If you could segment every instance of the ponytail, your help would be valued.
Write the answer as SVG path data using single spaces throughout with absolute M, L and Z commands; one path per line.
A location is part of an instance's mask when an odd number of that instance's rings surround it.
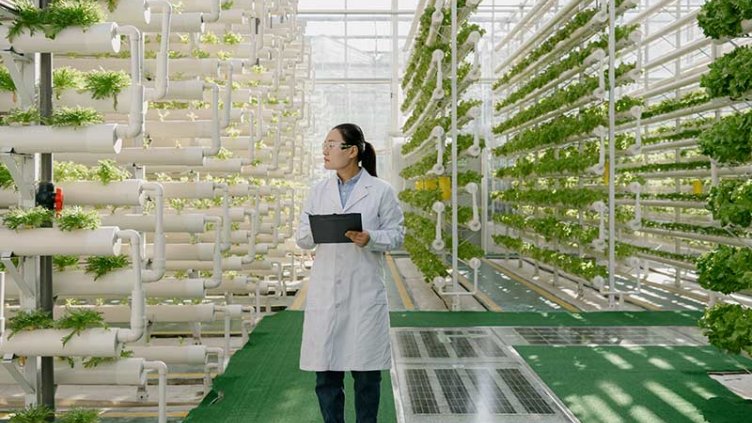
M 359 153 L 359 158 L 361 162 L 363 168 L 373 177 L 377 177 L 376 168 L 376 153 L 374 148 L 371 143 L 364 141 L 365 147 L 362 152 Z
M 376 168 L 376 153 L 372 144 L 366 141 L 363 133 L 361 129 L 358 125 L 350 123 L 343 123 L 331 128 L 338 130 L 342 136 L 345 144 L 348 145 L 353 145 L 358 147 L 358 157 L 357 159 L 369 174 L 374 177 L 377 177 Z

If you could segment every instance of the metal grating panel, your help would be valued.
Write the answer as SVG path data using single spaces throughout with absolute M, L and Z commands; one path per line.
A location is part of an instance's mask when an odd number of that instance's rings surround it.
M 437 333 L 432 331 L 420 331 L 421 337 L 426 347 L 429 357 L 437 357 L 448 358 L 449 354 L 444 344 L 439 341 Z
M 418 344 L 412 332 L 398 332 L 398 344 L 401 356 L 408 358 L 418 358 L 421 356 Z
M 679 333 L 670 331 L 647 327 L 523 327 L 519 327 L 514 330 L 530 344 L 539 345 L 620 345 L 624 344 L 637 345 L 697 345 L 696 341 Z
M 512 414 L 516 413 L 512 405 L 496 383 L 490 373 L 484 369 L 468 369 L 467 373 L 478 394 L 478 402 L 484 405 L 492 414 Z
M 478 355 L 469 342 L 468 338 L 462 337 L 453 337 L 451 343 L 456 353 L 457 357 L 462 358 L 469 358 L 478 357 Z
M 551 408 L 522 374 L 520 370 L 511 368 L 505 369 L 497 369 L 497 372 L 520 402 L 528 413 L 541 414 L 555 414 Z
M 476 343 L 485 356 L 490 357 L 506 357 L 506 354 L 504 352 L 490 337 L 486 336 L 481 338 L 475 338 Z
M 405 372 L 407 381 L 408 391 L 413 414 L 435 414 L 439 413 L 439 408 L 430 385 L 426 369 L 407 369 Z
M 438 378 L 440 386 L 449 406 L 451 413 L 456 414 L 463 414 L 476 413 L 476 405 L 470 397 L 461 379 L 456 370 L 452 369 L 436 369 L 435 372 Z

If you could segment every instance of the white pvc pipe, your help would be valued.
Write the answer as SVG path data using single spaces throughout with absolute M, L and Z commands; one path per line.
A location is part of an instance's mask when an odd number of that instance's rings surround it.
M 172 271 L 183 271 L 191 269 L 196 270 L 203 271 L 213 270 L 214 266 L 213 262 L 203 261 L 174 261 L 168 260 L 166 263 L 167 270 Z M 231 257 L 223 258 L 221 264 L 222 270 L 229 271 L 242 271 L 245 267 L 241 257 Z
M 138 179 L 132 179 L 123 181 L 115 181 L 105 184 L 98 181 L 75 181 L 63 182 L 56 184 L 62 190 L 66 204 L 91 206 L 100 205 L 129 206 L 139 206 L 143 204 L 142 187 L 143 181 Z
M 120 52 L 121 42 L 117 35 L 118 25 L 112 21 L 93 25 L 85 29 L 79 26 L 74 26 L 64 29 L 57 34 L 54 40 L 46 37 L 42 32 L 38 31 L 32 36 L 26 30 L 16 37 L 12 42 L 8 41 L 9 26 L 0 26 L 0 49 L 13 49 L 18 52 L 31 53 L 70 53 L 85 54 L 116 53 Z
M 16 231 L 5 229 L 0 229 L 0 244 L 17 255 L 22 256 L 59 255 L 83 255 L 112 256 L 119 255 L 121 244 L 117 236 L 118 227 L 101 227 L 94 230 L 79 230 L 64 232 L 56 228 L 21 229 Z
M 30 126 L 0 126 L 0 148 L 7 148 L 21 154 L 48 153 L 76 153 L 80 152 L 103 153 L 119 153 L 123 144 L 117 133 L 118 124 L 98 124 L 79 128 L 57 127 L 36 125 Z
M 143 114 L 144 106 L 144 89 L 142 80 L 143 64 L 143 40 L 140 33 L 136 27 L 132 26 L 121 26 L 118 32 L 128 36 L 131 50 L 131 73 L 132 85 L 130 89 L 131 105 L 129 113 L 129 124 L 126 126 L 121 126 L 117 128 L 118 136 L 124 138 L 134 138 L 141 134 L 144 128 L 144 118 Z
M 141 238 L 138 232 L 131 230 L 120 230 L 117 235 L 120 239 L 129 239 L 131 250 L 131 257 L 134 280 L 134 285 L 131 297 L 130 329 L 117 329 L 117 340 L 124 343 L 135 342 L 142 338 L 144 334 L 146 326 L 146 320 L 145 311 L 146 307 L 145 300 L 145 296 L 142 285 L 142 264 L 140 247 L 141 243 Z
M 105 215 L 101 216 L 102 225 L 113 226 L 117 226 L 126 229 L 133 229 L 142 232 L 154 232 L 156 229 L 156 216 L 152 215 L 132 214 L 117 215 Z M 206 221 L 203 214 L 196 214 L 191 213 L 187 214 L 170 215 L 163 223 L 163 231 L 177 233 L 200 233 L 204 231 Z
M 142 270 L 142 280 L 147 283 L 160 280 L 164 276 L 165 270 L 165 247 L 164 224 L 164 198 L 162 185 L 156 182 L 146 182 L 142 185 L 144 190 L 152 193 L 150 196 L 155 203 L 154 252 L 151 261 L 151 268 L 147 270 Z
M 168 64 L 169 52 L 169 39 L 174 17 L 172 16 L 173 12 L 172 6 L 168 0 L 147 0 L 148 7 L 155 7 L 160 6 L 162 10 L 162 14 L 155 14 L 149 22 L 142 29 L 146 27 L 151 27 L 155 22 L 157 27 L 154 32 L 161 32 L 160 52 L 157 55 L 155 88 L 146 91 L 146 96 L 148 100 L 158 100 L 163 98 L 168 92 L 169 80 Z
M 144 364 L 144 368 L 149 369 L 154 369 L 158 371 L 159 382 L 158 389 L 158 408 L 159 410 L 158 423 L 167 423 L 166 405 L 167 393 L 167 367 L 165 363 L 161 361 L 146 361 Z
M 78 92 L 75 90 L 66 90 L 62 92 L 59 99 L 53 97 L 54 106 L 65 106 L 69 107 L 82 106 L 92 108 L 101 113 L 124 113 L 131 109 L 132 97 L 130 91 L 134 87 L 130 87 L 116 95 L 117 101 L 111 98 L 97 99 L 92 98 L 90 92 Z
M 128 347 L 134 352 L 134 356 L 150 360 L 158 360 L 170 364 L 206 364 L 207 356 L 207 347 L 202 345 L 178 346 L 144 346 L 134 345 Z
M 121 329 L 111 329 L 96 328 L 85 330 L 74 336 L 63 346 L 62 339 L 70 334 L 71 330 L 61 329 L 43 329 L 17 332 L 11 339 L 7 339 L 0 347 L 0 354 L 11 354 L 27 356 L 47 356 L 51 357 L 64 356 L 81 356 L 114 357 L 119 356 L 122 344 L 118 343 L 118 335 Z
M 207 280 L 204 284 L 204 289 L 213 289 L 220 285 L 222 281 L 222 269 L 223 271 L 222 254 L 223 249 L 222 242 L 222 235 L 223 231 L 220 226 L 224 220 L 224 222 L 228 222 L 229 220 L 226 215 L 222 218 L 215 216 L 211 216 L 206 218 L 214 223 L 215 241 L 213 245 L 213 252 L 212 261 L 213 265 L 212 270 L 212 280 Z
M 209 123 L 211 124 L 210 129 L 210 135 L 212 139 L 212 147 L 204 151 L 204 157 L 216 156 L 219 152 L 221 147 L 221 123 L 219 113 L 219 85 L 212 83 L 208 83 L 203 87 L 210 88 L 212 92 L 212 111 L 213 118 Z M 231 104 L 225 103 L 224 108 L 229 111 Z M 229 122 L 229 116 L 228 118 L 228 124 Z
M 167 94 L 161 100 L 197 100 L 199 101 L 204 99 L 203 91 L 206 84 L 202 81 L 197 79 L 190 79 L 192 80 L 178 81 L 170 81 L 169 90 Z
M 55 363 L 55 384 L 64 385 L 121 385 L 142 386 L 146 384 L 146 374 L 144 371 L 144 360 L 141 358 L 124 358 L 111 362 L 101 363 L 93 368 L 84 368 L 81 360 L 76 360 L 76 364 L 73 368 L 67 363 L 59 361 Z
M 141 148 L 124 148 L 117 157 L 117 163 L 135 163 L 145 165 L 169 165 L 180 164 L 190 166 L 201 166 L 204 162 L 204 149 L 200 147 L 183 147 L 179 148 L 151 148 L 147 149 Z

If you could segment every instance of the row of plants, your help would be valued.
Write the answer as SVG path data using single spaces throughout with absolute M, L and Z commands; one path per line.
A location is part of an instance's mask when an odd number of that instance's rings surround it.
M 426 156 L 414 164 L 406 167 L 400 171 L 400 176 L 404 179 L 411 179 L 420 176 L 427 175 L 432 168 L 436 163 L 436 158 L 432 155 L 426 155 Z M 458 155 L 465 151 L 473 145 L 474 141 L 473 135 L 469 134 L 462 134 L 458 136 L 457 149 Z M 442 164 L 447 165 L 451 158 L 451 141 L 445 147 L 444 153 L 442 157 Z M 485 138 L 479 138 L 479 145 L 481 148 L 485 148 Z
M 550 96 L 546 98 L 518 113 L 511 118 L 504 121 L 492 129 L 494 133 L 499 134 L 516 127 L 545 114 L 555 111 L 566 105 L 573 104 L 582 98 L 592 95 L 595 90 L 599 87 L 599 79 L 595 76 L 585 77 L 579 82 L 570 85 L 563 89 L 557 90 Z M 620 78 L 636 68 L 634 64 L 620 64 L 616 70 L 617 86 L 626 84 L 630 81 Z M 496 110 L 501 109 L 497 103 Z
M 556 267 L 569 274 L 581 277 L 587 280 L 591 280 L 597 276 L 607 277 L 607 267 L 596 264 L 594 259 L 582 258 L 552 250 L 541 248 L 525 242 L 518 238 L 502 235 L 494 235 L 493 240 L 499 245 L 503 246 L 524 256 L 533 258 L 535 260 Z
M 451 51 L 448 44 L 444 43 L 440 43 L 433 46 L 421 46 L 421 53 L 427 60 L 423 60 L 417 74 L 419 77 L 414 78 L 408 90 L 405 94 L 401 108 L 401 112 L 407 112 L 419 93 L 424 96 L 433 92 L 433 88 L 429 90 L 425 83 L 426 78 L 434 80 L 433 87 L 435 87 L 435 76 L 427 74 L 433 52 L 438 49 L 444 52 L 443 64 L 452 62 Z M 485 30 L 476 24 L 464 24 L 458 33 L 457 38 L 457 42 L 458 46 L 462 46 L 467 40 L 473 31 L 478 31 L 481 35 L 485 34 Z M 458 63 L 462 62 L 473 49 L 465 49 L 458 52 Z M 444 70 L 448 68 L 448 65 L 443 65 Z M 458 80 L 463 79 L 458 76 Z
M 576 146 L 569 147 L 558 151 L 551 149 L 538 157 L 533 156 L 529 158 L 526 157 L 518 158 L 513 167 L 499 168 L 494 175 L 498 178 L 524 178 L 534 175 L 538 176 L 551 175 L 577 175 L 584 171 L 598 162 L 599 146 L 596 142 L 590 142 L 583 146 L 582 151 Z
M 55 225 L 60 231 L 87 230 L 97 229 L 100 224 L 100 218 L 98 212 L 94 210 L 84 210 L 77 206 L 65 208 L 58 215 L 53 211 L 39 206 L 28 209 L 11 208 L 3 217 L 3 223 L 8 229 L 16 230 L 31 229 Z
M 88 92 L 93 99 L 101 99 L 112 98 L 114 103 L 114 107 L 117 108 L 117 100 L 118 96 L 124 89 L 129 87 L 132 82 L 129 74 L 123 71 L 113 71 L 101 69 L 83 72 L 70 67 L 61 67 L 53 70 L 53 87 L 56 98 L 60 99 L 61 94 L 66 90 L 72 89 L 81 92 Z
M 706 36 L 715 39 L 721 39 L 725 37 L 735 37 L 746 35 L 741 27 L 742 20 L 747 20 L 752 19 L 752 6 L 749 2 L 736 0 L 708 0 L 703 5 L 697 17 L 697 21 Z
M 632 249 L 633 253 L 642 253 L 658 257 L 679 261 L 690 263 L 694 263 L 698 256 L 691 254 L 682 254 L 660 250 L 659 249 L 640 246 L 632 244 L 629 244 L 630 248 Z
M 78 181 L 86 180 L 87 181 L 98 181 L 105 185 L 111 182 L 123 181 L 131 177 L 130 173 L 124 169 L 116 165 L 115 160 L 98 160 L 98 166 L 89 167 L 74 162 L 60 161 L 55 161 L 53 165 L 55 179 L 57 182 Z
M 705 160 L 695 160 L 691 161 L 674 163 L 653 163 L 636 167 L 623 167 L 617 168 L 617 172 L 622 173 L 630 173 L 637 174 L 653 172 L 665 172 L 685 170 L 710 169 L 711 165 L 709 161 Z
M 711 211 L 713 218 L 718 221 L 724 226 L 731 225 L 743 228 L 749 228 L 752 223 L 752 180 L 738 180 L 729 179 L 721 181 L 717 186 L 712 188 L 708 197 L 707 209 Z
M 603 35 L 597 40 L 589 43 L 585 46 L 572 52 L 561 61 L 555 63 L 546 68 L 543 72 L 534 77 L 514 92 L 508 95 L 499 104 L 499 109 L 515 103 L 534 91 L 545 86 L 550 82 L 554 80 L 567 71 L 582 66 L 587 58 L 594 52 L 599 49 L 608 49 L 608 35 Z M 617 26 L 615 31 L 616 41 L 617 43 L 625 39 L 640 26 L 637 25 L 631 25 L 627 26 Z
M 728 97 L 732 99 L 744 99 L 752 88 L 752 76 L 748 71 L 752 63 L 752 48 L 749 46 L 743 46 L 737 48 L 712 62 L 709 67 L 710 71 L 702 76 L 700 86 L 704 88 L 710 98 L 724 97 Z
M 27 126 L 43 124 L 58 127 L 83 127 L 103 122 L 103 116 L 91 108 L 76 106 L 78 107 L 63 107 L 56 109 L 50 117 L 42 118 L 37 108 L 32 107 L 25 109 L 14 109 L 4 116 L 0 117 L 0 125 L 7 126 Z
M 108 328 L 100 312 L 84 308 L 78 308 L 74 309 L 68 308 L 65 315 L 57 320 L 53 320 L 51 313 L 39 310 L 29 311 L 21 310 L 14 316 L 8 319 L 7 323 L 7 327 L 9 331 L 8 339 L 10 339 L 19 332 L 43 329 L 61 329 L 65 330 L 70 329 L 70 333 L 61 338 L 62 345 L 66 345 L 74 336 L 80 335 L 85 329 L 100 328 Z
M 102 22 L 104 17 L 101 9 L 95 1 L 79 0 L 54 0 L 45 8 L 40 8 L 30 0 L 16 0 L 15 5 L 17 12 L 10 26 L 8 33 L 8 38 L 11 42 L 22 33 L 27 32 L 32 35 L 38 32 L 42 33 L 48 38 L 53 39 L 63 30 L 72 26 L 87 28 L 97 23 Z
M 435 223 L 429 219 L 415 213 L 407 212 L 405 215 L 405 226 L 415 238 L 421 241 L 427 246 L 434 240 L 435 234 Z M 468 260 L 475 257 L 483 257 L 485 254 L 481 248 L 468 242 L 460 242 L 458 246 L 458 258 L 462 260 Z M 452 237 L 448 235 L 444 232 L 442 238 L 446 246 L 452 246 Z
M 403 125 L 403 131 L 407 131 L 408 129 L 413 127 L 421 116 L 425 116 L 427 110 L 433 102 L 433 93 L 436 86 L 436 78 L 431 78 L 427 83 L 421 86 L 421 95 L 417 100 L 412 112 L 411 116 L 407 119 Z M 469 86 L 470 81 L 466 80 L 472 68 L 472 64 L 468 63 L 462 63 L 457 70 L 457 81 L 462 81 L 457 83 L 458 95 L 459 99 Z M 447 95 L 440 100 L 436 101 L 436 105 L 435 110 L 442 110 L 451 97 Z M 451 88 L 452 82 L 450 78 L 444 78 L 442 81 L 442 86 L 445 93 L 451 92 Z
M 704 91 L 694 91 L 677 98 L 667 99 L 650 106 L 642 112 L 641 117 L 646 119 L 680 110 L 699 105 L 709 102 L 711 99 Z
M 102 410 L 79 408 L 74 408 L 62 413 L 58 413 L 44 405 L 37 405 L 35 406 L 28 406 L 23 409 L 13 410 L 8 423 L 45 423 L 51 421 L 55 421 L 59 423 L 101 423 L 100 414 Z
M 752 160 L 752 112 L 746 112 L 744 113 L 738 113 L 727 116 L 718 121 L 711 127 L 701 132 L 698 138 L 701 153 L 714 159 L 720 164 L 727 165 L 737 165 L 746 163 Z
M 512 203 L 531 204 L 543 207 L 558 206 L 566 207 L 574 209 L 588 209 L 595 201 L 603 201 L 607 199 L 606 192 L 602 191 L 583 188 L 537 189 L 524 190 L 517 188 L 495 192 L 491 194 L 491 199 Z
M 409 154 L 423 144 L 424 141 L 430 137 L 432 131 L 435 126 L 441 126 L 444 130 L 446 134 L 451 126 L 451 120 L 450 116 L 437 116 L 436 117 L 425 119 L 413 133 L 409 141 L 402 145 L 401 152 L 404 155 Z M 467 112 L 472 108 L 481 105 L 481 100 L 462 100 L 457 106 L 458 124 L 458 128 L 464 126 L 470 119 Z
M 103 276 L 111 272 L 125 268 L 130 266 L 130 261 L 127 255 L 118 255 L 116 256 L 91 256 L 86 259 L 85 273 L 93 274 L 95 282 Z M 53 256 L 53 263 L 54 269 L 59 272 L 65 271 L 69 268 L 76 269 L 80 262 L 79 256 Z
M 541 218 L 510 213 L 497 213 L 492 216 L 494 221 L 516 229 L 527 230 L 531 230 L 540 235 L 547 241 L 551 241 L 555 240 L 573 243 L 577 246 L 582 245 L 589 244 L 598 237 L 598 228 L 586 226 L 571 222 L 566 222 L 552 216 Z
M 403 246 L 410 256 L 410 260 L 416 265 L 421 272 L 426 283 L 431 283 L 436 276 L 444 277 L 448 276 L 447 267 L 445 263 L 428 248 L 425 242 L 417 239 L 408 232 L 405 236 Z
M 642 219 L 641 223 L 642 227 L 692 233 L 714 236 L 738 236 L 743 235 L 744 231 L 737 228 L 730 228 L 732 227 L 723 228 L 711 226 L 704 226 L 675 222 L 663 222 L 646 219 Z

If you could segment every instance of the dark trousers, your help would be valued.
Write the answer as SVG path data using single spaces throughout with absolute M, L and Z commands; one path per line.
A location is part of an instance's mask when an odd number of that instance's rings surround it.
M 323 419 L 325 423 L 343 423 L 345 398 L 344 389 L 344 371 L 325 371 L 316 373 L 316 390 Z M 381 370 L 375 371 L 351 371 L 354 381 L 356 419 L 358 423 L 376 423 L 380 397 Z

